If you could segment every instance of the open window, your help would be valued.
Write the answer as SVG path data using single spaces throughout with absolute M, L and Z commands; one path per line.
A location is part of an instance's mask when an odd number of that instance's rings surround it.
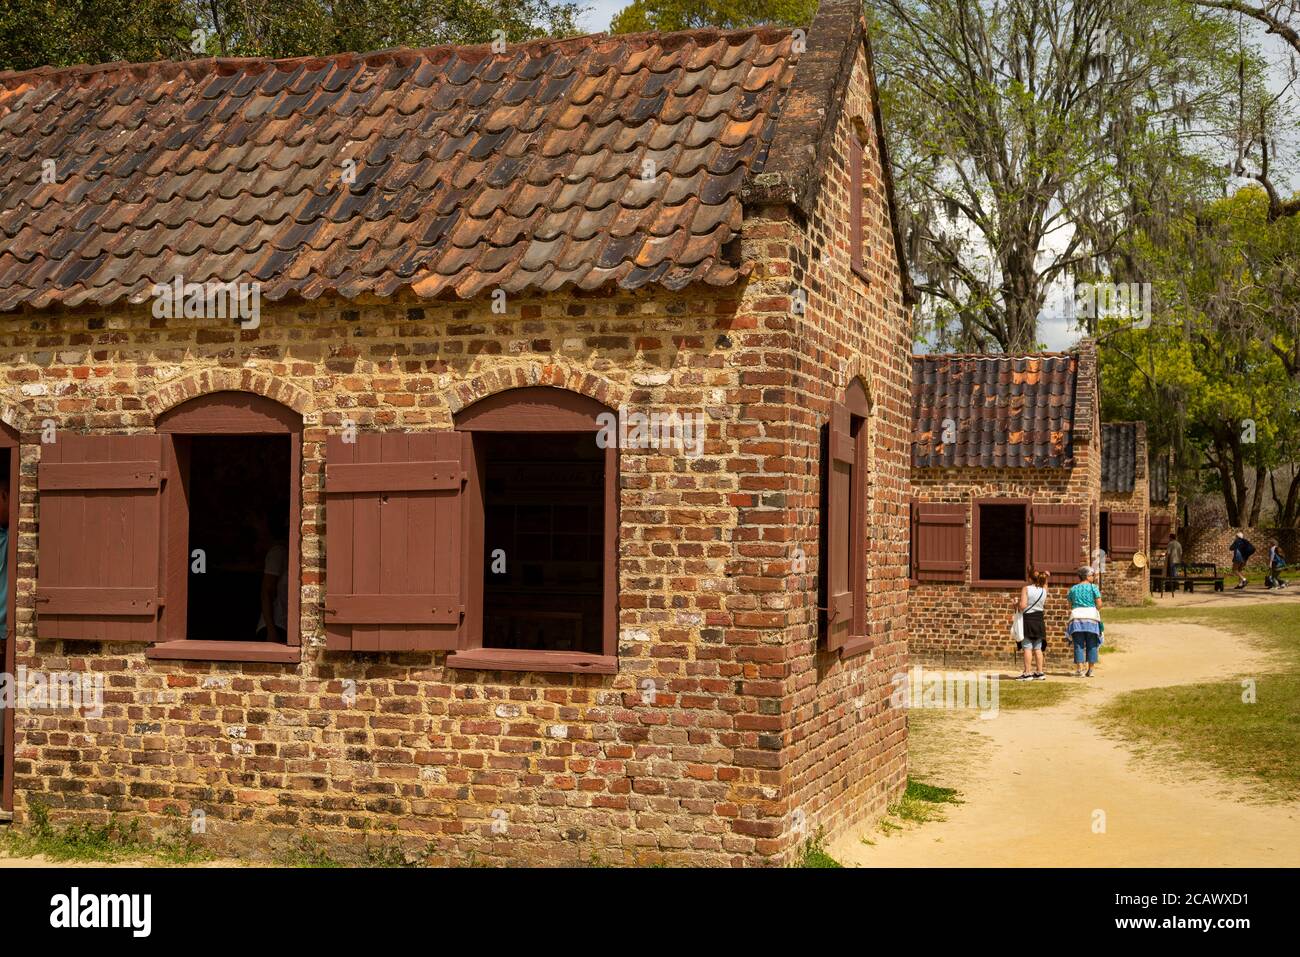
M 827 649 L 846 656 L 868 651 L 872 646 L 867 605 L 867 568 L 869 404 L 864 384 L 857 377 L 847 387 L 841 400 L 833 404 L 823 443 L 821 550 L 824 557 L 820 567 L 819 602 L 822 611 L 821 622 Z
M 0 632 L 4 674 L 15 675 L 17 533 L 19 509 L 19 435 L 6 424 L 0 423 L 0 504 L 0 564 L 0 585 L 4 591 L 0 598 L 0 608 L 5 616 Z M 14 757 L 14 707 L 3 707 L 0 721 L 0 810 L 13 811 Z
M 447 659 L 450 667 L 573 672 L 614 673 L 617 669 L 617 537 L 619 524 L 617 443 L 598 443 L 602 416 L 615 413 L 594 399 L 559 389 L 533 386 L 495 394 L 463 410 L 456 418 L 456 430 L 471 437 L 472 459 L 466 486 L 466 554 L 473 563 L 466 593 L 469 597 L 461 647 Z
M 160 642 L 146 651 L 151 658 L 256 661 L 297 661 L 299 654 L 301 417 L 291 409 L 256 394 L 228 391 L 199 396 L 163 413 L 155 423 L 164 451 L 163 536 L 163 607 Z
M 972 585 L 979 587 L 992 587 L 1001 588 L 1023 585 L 1026 580 L 1029 562 L 1029 503 L 1022 500 L 998 499 L 985 499 L 974 502 L 972 517 L 972 552 L 974 567 L 972 571 Z
M 358 651 L 449 651 L 448 667 L 520 671 L 614 673 L 617 669 L 617 448 L 599 446 L 600 414 L 613 412 L 594 400 L 558 388 L 518 388 L 489 397 L 460 412 L 455 431 L 423 433 L 361 433 L 349 441 L 333 435 L 327 444 L 326 491 L 326 636 L 328 649 Z

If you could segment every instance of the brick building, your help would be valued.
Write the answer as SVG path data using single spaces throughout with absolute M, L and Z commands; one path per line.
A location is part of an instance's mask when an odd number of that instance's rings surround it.
M 1089 559 L 1098 537 L 1101 478 L 1096 346 L 1086 339 L 1074 352 L 1019 355 L 913 355 L 913 445 L 910 622 L 912 655 L 943 664 L 983 664 L 1009 656 L 1013 650 L 1009 629 L 1013 603 L 1031 568 L 1046 568 L 1053 577 L 1047 606 L 1049 660 L 1064 652 L 1065 588 L 1077 581 L 1074 572 Z
M 1104 599 L 1112 604 L 1123 605 L 1141 604 L 1149 596 L 1151 547 L 1148 463 L 1148 447 L 1145 422 L 1102 423 L 1101 430 L 1101 499 L 1098 527 L 1100 548 L 1106 556 L 1100 581 Z
M 1148 458 L 1149 517 L 1148 528 L 1149 552 L 1152 569 L 1164 569 L 1167 547 L 1170 535 L 1180 531 L 1177 490 L 1171 480 L 1172 470 L 1172 453 L 1170 449 L 1151 449 Z
M 8 668 L 103 678 L 102 713 L 29 705 L 5 710 L 5 801 L 21 821 L 37 801 L 58 821 L 202 814 L 213 847 L 270 854 L 302 834 L 352 853 L 380 830 L 416 860 L 732 864 L 789 862 L 807 836 L 872 818 L 898 796 L 906 780 L 906 716 L 887 702 L 906 655 L 910 301 L 860 4 L 827 0 L 806 36 L 783 28 L 533 41 L 505 49 L 446 47 L 293 60 L 215 60 L 0 73 L 0 356 L 4 467 L 12 483 Z

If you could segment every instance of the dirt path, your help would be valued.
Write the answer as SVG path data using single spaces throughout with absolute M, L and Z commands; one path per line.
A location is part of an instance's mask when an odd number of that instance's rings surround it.
M 867 834 L 875 846 L 864 846 L 858 833 L 842 836 L 829 851 L 847 866 L 1300 866 L 1300 803 L 1266 804 L 1252 800 L 1244 788 L 1210 773 L 1134 755 L 1133 750 L 1094 731 L 1089 715 L 1119 693 L 1140 688 L 1172 686 L 1270 670 L 1269 658 L 1245 639 L 1200 625 L 1115 624 L 1107 630 L 1121 651 L 1103 657 L 1098 676 L 1057 705 L 1035 710 L 1003 711 L 993 720 L 978 720 L 969 712 L 941 718 L 937 731 L 971 757 L 944 755 L 941 776 L 922 777 L 929 783 L 958 786 L 966 803 L 946 807 L 946 818 L 885 835 L 873 827 Z M 1242 596 L 1192 595 L 1169 603 L 1199 606 L 1238 603 Z M 1105 833 L 1094 833 L 1094 813 L 1105 814 Z M 1062 674 L 1050 680 L 1077 681 Z M 971 748 L 972 732 L 980 741 Z

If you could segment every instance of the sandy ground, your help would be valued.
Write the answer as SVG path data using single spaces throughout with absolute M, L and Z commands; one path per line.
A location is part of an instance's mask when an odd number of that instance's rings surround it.
M 946 714 L 928 725 L 912 761 L 926 783 L 959 787 L 965 803 L 945 806 L 946 820 L 915 824 L 886 835 L 876 827 L 843 836 L 828 850 L 847 866 L 1300 866 L 1300 803 L 1262 803 L 1242 786 L 1201 767 L 1191 768 L 1135 753 L 1130 747 L 1096 733 L 1089 719 L 1093 711 L 1121 692 L 1256 674 L 1272 669 L 1270 660 L 1247 639 L 1202 626 L 1161 624 L 1108 625 L 1107 635 L 1121 650 L 1102 657 L 1097 676 L 1089 680 L 1053 674 L 1048 680 L 1084 683 L 1084 688 L 1050 708 L 1001 712 L 995 719 L 979 720 L 970 712 Z M 1245 602 L 1300 601 L 1299 586 L 1291 593 L 1196 593 L 1161 599 L 1160 605 L 1219 606 Z M 1093 830 L 1098 813 L 1104 814 L 1104 833 Z

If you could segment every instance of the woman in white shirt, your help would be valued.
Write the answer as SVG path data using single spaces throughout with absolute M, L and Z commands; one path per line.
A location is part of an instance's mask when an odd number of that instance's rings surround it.
M 1044 668 L 1046 643 L 1045 612 L 1049 572 L 1036 570 L 1031 573 L 1031 582 L 1022 588 L 1016 608 L 1022 617 L 1023 635 L 1020 645 L 1024 658 L 1023 673 L 1015 680 L 1046 680 Z

